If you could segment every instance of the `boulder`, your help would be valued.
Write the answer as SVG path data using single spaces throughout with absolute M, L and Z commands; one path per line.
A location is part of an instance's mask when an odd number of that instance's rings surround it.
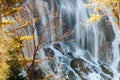
M 89 64 L 88 65 L 87 62 L 82 59 L 78 58 L 77 58 L 73 60 L 72 60 L 70 64 L 70 66 L 74 69 L 72 70 L 76 70 L 75 71 L 82 79 L 83 80 L 88 80 L 83 76 L 85 75 L 91 72 L 92 72 L 92 68 L 91 70 L 90 67 L 86 66 L 86 63 L 88 66 Z
M 115 36 L 115 34 L 112 26 L 110 22 L 106 22 L 109 21 L 108 17 L 105 17 L 100 21 L 99 26 L 100 27 L 101 27 L 105 36 L 106 41 L 108 42 L 112 42 L 114 40 Z
M 67 80 L 75 80 L 75 76 L 73 72 L 71 71 L 69 71 L 68 74 L 69 79 Z
M 53 50 L 50 48 L 44 48 L 45 55 L 48 57 L 54 57 L 54 53 L 55 54 Z
M 98 53 L 100 61 L 102 61 L 102 63 L 108 64 L 112 63 L 113 59 L 113 54 L 112 47 L 112 43 L 110 42 L 103 42 L 100 46 L 99 51 L 99 55 Z
M 63 52 L 61 47 L 60 43 L 56 43 L 52 46 L 54 46 L 54 48 L 61 52 Z
M 109 68 L 110 67 L 104 64 L 103 64 L 99 66 L 101 67 L 101 68 L 104 73 L 109 75 L 109 76 L 113 77 L 113 75 L 112 70 Z

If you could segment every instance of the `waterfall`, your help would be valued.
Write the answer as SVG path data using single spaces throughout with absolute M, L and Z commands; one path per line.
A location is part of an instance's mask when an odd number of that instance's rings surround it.
M 120 78 L 120 71 L 118 71 L 118 70 L 120 66 L 119 44 L 120 42 L 119 37 L 120 39 L 119 32 L 115 24 L 113 23 L 110 25 L 104 25 L 108 23 L 104 22 L 107 20 L 113 21 L 114 19 L 109 16 L 100 21 L 100 23 L 94 23 L 92 24 L 88 22 L 89 16 L 90 18 L 90 13 L 92 13 L 91 9 L 87 9 L 84 5 L 90 1 L 86 0 L 36 0 L 34 1 L 33 2 L 35 7 L 37 11 L 35 12 L 37 13 L 32 16 L 39 16 L 40 18 L 39 23 L 34 23 L 37 24 L 35 34 L 37 36 L 37 40 L 38 44 L 41 36 L 41 35 L 45 35 L 45 37 L 47 37 L 45 41 L 46 43 L 50 41 L 52 41 L 50 43 L 44 46 L 39 50 L 38 54 L 38 58 L 41 59 L 46 59 L 41 63 L 39 64 L 39 68 L 42 70 L 45 75 L 51 74 L 53 76 L 48 80 L 119 80 Z M 63 37 L 67 31 L 71 34 L 68 36 Z M 44 34 L 40 34 L 43 32 L 44 30 Z M 113 27 L 108 27 L 111 26 Z
M 119 43 L 120 45 L 119 38 L 120 38 L 119 35 L 120 37 L 119 33 L 120 35 L 119 30 L 118 28 L 114 22 L 115 21 L 114 18 L 115 17 L 109 16 L 110 21 L 111 20 L 114 32 L 115 32 L 115 38 L 113 42 L 112 41 L 113 50 L 112 48 L 113 52 L 113 61 L 111 65 L 112 70 L 113 68 L 113 73 L 117 75 L 114 76 L 114 80 L 119 80 L 120 76 L 120 72 L 119 74 L 118 70 L 115 69 L 118 69 L 120 67 L 119 64 L 120 60 L 120 56 Z

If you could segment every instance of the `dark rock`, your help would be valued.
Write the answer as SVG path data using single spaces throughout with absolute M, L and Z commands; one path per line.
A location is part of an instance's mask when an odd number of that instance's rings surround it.
M 93 70 L 97 73 L 99 72 L 99 69 L 97 67 L 93 66 L 92 65 Z
M 55 49 L 60 50 L 58 51 L 63 52 L 61 47 L 60 43 L 56 43 L 53 45 Z
M 77 74 L 78 72 L 78 76 L 79 74 L 82 79 L 83 80 L 87 80 L 84 76 L 84 74 L 88 74 L 88 73 L 92 72 L 92 67 L 90 70 L 90 67 L 86 66 L 87 62 L 82 59 L 78 58 L 77 58 L 73 60 L 72 60 L 70 65 L 73 69 L 73 71 L 74 69 Z M 89 64 L 88 63 L 88 65 L 89 65 Z
M 101 77 L 105 80 L 112 80 L 112 78 L 103 74 L 101 74 Z
M 106 74 L 110 75 L 112 78 L 113 76 L 112 70 L 109 68 L 110 67 L 104 64 L 102 64 L 101 67 L 102 71 Z
M 43 80 L 44 76 L 45 78 L 45 73 L 43 68 L 41 68 L 43 67 L 38 64 L 40 63 L 36 63 L 32 66 L 33 65 L 29 65 L 29 68 L 26 69 L 27 73 L 33 78 L 33 80 L 40 80 L 38 79 Z M 30 75 L 31 73 L 31 69 L 33 72 L 33 73 L 34 74 Z M 18 78 L 17 80 L 19 80 Z M 28 76 L 28 75 L 27 74 L 27 76 Z M 16 80 L 16 79 L 15 78 L 15 80 Z
M 75 76 L 73 72 L 72 71 L 68 72 L 68 74 L 69 80 L 75 80 Z
M 109 21 L 108 17 L 104 17 L 103 20 L 102 18 L 98 25 L 99 27 L 99 42 L 100 40 L 99 45 L 99 56 L 98 54 L 100 61 L 102 61 L 104 63 L 110 64 L 112 62 L 113 58 L 112 46 L 112 42 L 114 39 L 115 38 L 115 34 L 112 26 L 110 22 L 109 23 L 106 21 Z
M 56 66 L 54 62 L 49 62 L 49 65 L 52 71 L 55 72 Z
M 113 57 L 112 44 L 111 42 L 104 42 L 100 45 L 99 52 L 100 53 L 99 56 L 100 62 L 101 60 L 103 64 L 104 63 L 107 64 L 105 63 L 109 64 L 113 61 Z
M 120 74 L 120 61 L 118 67 L 118 71 Z
M 103 18 L 100 22 L 99 25 L 101 27 L 102 27 L 105 37 L 106 41 L 108 42 L 112 42 L 114 40 L 115 36 L 115 34 L 113 28 L 111 24 L 107 22 L 109 20 L 108 17 Z
M 54 57 L 54 51 L 50 48 L 44 48 L 45 55 L 48 57 Z
M 70 58 L 74 58 L 73 54 L 70 52 L 67 53 L 67 54 Z
M 33 77 L 35 80 L 38 79 L 43 79 L 45 76 L 44 72 L 40 69 L 38 68 L 39 69 L 34 69 L 33 76 Z
M 86 73 L 88 72 L 84 65 L 84 61 L 81 59 L 76 59 L 71 61 L 71 66 L 73 69 L 77 69 L 77 68 L 83 72 Z

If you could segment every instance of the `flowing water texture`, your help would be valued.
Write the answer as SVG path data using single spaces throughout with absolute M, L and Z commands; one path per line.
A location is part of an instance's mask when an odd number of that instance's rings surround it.
M 46 42 L 48 41 L 55 42 L 42 47 L 42 48 L 39 52 L 39 53 L 38 57 L 41 59 L 45 59 L 47 56 L 48 59 L 39 64 L 38 68 L 42 69 L 45 75 L 52 74 L 52 77 L 48 80 L 100 80 L 119 80 L 120 78 L 120 62 L 119 47 L 120 39 L 119 32 L 114 24 L 109 24 L 105 21 L 109 20 L 111 21 L 115 20 L 111 17 L 106 17 L 99 22 L 97 23 L 89 23 L 88 20 L 90 16 L 91 13 L 95 13 L 89 8 L 85 8 L 85 3 L 89 3 L 89 1 L 85 0 L 34 0 L 34 4 L 36 8 L 37 15 L 34 16 L 38 16 L 41 18 L 36 28 L 36 34 L 38 36 L 38 40 L 39 42 L 40 33 L 37 29 L 42 29 L 47 26 L 50 28 L 44 32 L 47 38 Z M 64 43 L 63 41 L 55 43 L 60 37 L 64 36 L 66 32 L 71 32 L 72 34 L 64 39 Z M 48 22 L 51 25 L 47 25 Z M 71 40 L 73 41 L 68 41 L 66 40 Z M 28 0 L 28 4 L 30 4 L 29 2 Z M 56 28 L 57 25 L 57 30 Z

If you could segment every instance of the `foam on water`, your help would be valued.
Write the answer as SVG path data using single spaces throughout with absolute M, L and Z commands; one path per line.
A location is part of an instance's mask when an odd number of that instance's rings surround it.
M 101 60 L 99 54 L 100 56 L 100 46 L 101 44 L 105 44 L 107 41 L 102 42 L 103 39 L 105 39 L 105 36 L 103 32 L 99 30 L 100 26 L 97 24 L 88 24 L 88 19 L 91 12 L 94 12 L 90 10 L 92 9 L 85 9 L 87 8 L 83 5 L 86 3 L 82 2 L 85 0 L 36 0 L 34 1 L 38 11 L 40 17 L 41 17 L 40 21 L 40 25 L 37 27 L 46 27 L 48 22 L 51 25 L 47 26 L 49 27 L 49 31 L 47 31 L 46 30 L 45 35 L 50 39 L 45 41 L 56 41 L 56 37 L 57 37 L 56 33 L 58 32 L 60 35 L 59 37 L 63 36 L 66 31 L 70 31 L 74 30 L 73 34 L 71 36 L 70 34 L 69 40 L 73 39 L 74 41 L 66 43 L 61 42 L 56 44 L 59 44 L 60 46 L 59 45 L 60 50 L 55 48 L 53 45 L 57 43 L 51 43 L 51 44 L 44 47 L 39 51 L 39 58 L 44 59 L 47 57 L 45 52 L 43 48 L 49 48 L 53 51 L 50 52 L 54 53 L 54 60 L 52 61 L 50 57 L 42 63 L 43 69 L 45 73 L 46 74 L 47 74 L 51 73 L 54 77 L 54 79 L 61 80 L 64 78 L 70 80 L 72 80 L 70 75 L 72 72 L 72 76 L 73 80 L 83 80 L 84 78 L 87 80 L 109 80 L 110 77 L 111 79 L 112 80 L 119 80 L 120 74 L 117 69 L 119 68 L 120 57 L 119 52 L 119 48 L 120 42 L 119 38 L 120 38 L 118 29 L 114 23 L 112 23 L 113 30 L 115 34 L 115 39 L 111 42 L 112 44 L 112 52 L 113 58 L 112 63 L 108 64 Z M 103 71 L 101 67 L 101 63 L 106 64 L 109 66 L 113 73 L 113 77 Z M 53 29 L 56 24 L 54 17 L 56 12 L 55 11 L 59 12 L 58 13 L 58 26 L 57 30 Z M 77 59 L 82 63 L 83 61 L 83 64 L 76 64 L 78 65 L 74 67 L 76 68 L 71 67 L 71 62 Z M 88 71 L 87 73 L 83 72 L 81 72 L 80 67 L 82 65 L 84 65 L 83 69 L 87 67 Z M 115 19 L 109 16 L 109 20 L 112 21 Z M 109 59 L 110 54 L 107 58 L 103 56 L 104 58 L 109 60 Z M 38 33 L 36 29 L 36 35 L 39 37 Z M 88 2 L 90 1 L 85 1 Z M 64 26 L 63 24 L 64 22 Z

